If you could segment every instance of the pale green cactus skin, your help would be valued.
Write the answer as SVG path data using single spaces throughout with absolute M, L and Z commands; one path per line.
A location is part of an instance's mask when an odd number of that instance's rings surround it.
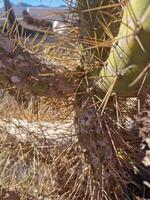
M 150 0 L 130 0 L 125 8 L 124 14 L 122 20 L 122 21 L 118 35 L 112 48 L 105 67 L 101 70 L 100 75 L 100 81 L 99 86 L 102 91 L 106 93 L 113 83 L 114 85 L 112 92 L 116 93 L 121 96 L 136 96 L 142 83 L 144 83 L 144 78 L 147 73 L 147 79 L 149 79 L 148 65 L 150 62 Z

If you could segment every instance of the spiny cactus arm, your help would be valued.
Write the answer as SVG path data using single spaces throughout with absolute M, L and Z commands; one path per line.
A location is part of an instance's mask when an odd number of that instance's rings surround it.
M 77 0 L 77 5 L 80 21 L 80 29 L 81 43 L 80 47 L 81 47 L 82 58 L 81 63 L 82 61 L 81 67 L 88 71 L 92 69 L 92 75 L 96 75 L 99 70 L 95 70 L 97 69 L 101 69 L 98 67 L 98 63 L 101 65 L 106 58 L 108 53 L 108 51 L 104 49 L 103 42 L 104 39 L 106 44 L 108 39 L 109 42 L 110 40 L 110 32 L 117 32 L 118 28 L 118 23 L 112 23 L 118 10 L 117 10 L 120 5 L 117 0 L 94 0 L 96 1 L 88 0 Z M 108 47 L 110 47 L 110 44 L 108 44 Z
M 14 48 L 14 43 L 8 38 L 1 34 L 0 35 L 0 88 L 4 88 L 8 85 L 15 88 L 20 90 L 25 93 L 28 92 L 37 95 L 41 96 L 62 97 L 66 97 L 73 94 L 76 88 L 76 79 L 73 72 L 64 67 L 60 66 L 56 66 L 51 63 L 42 62 L 37 56 L 25 51 L 19 46 Z
M 20 141 L 23 142 L 27 141 L 33 144 L 37 144 L 37 141 L 41 146 L 43 141 L 46 139 L 49 141 L 51 146 L 57 145 L 58 146 L 62 146 L 59 148 L 63 149 L 68 144 L 72 141 L 75 141 L 75 128 L 72 120 L 66 120 L 62 122 L 56 122 L 54 123 L 42 121 L 40 122 L 33 121 L 35 122 L 29 122 L 26 120 L 15 119 L 9 120 L 5 118 L 0 118 L 0 129 L 5 131 L 3 131 L 3 132 Z
M 150 0 L 145 0 L 141 1 L 135 0 L 130 0 L 127 5 L 125 9 L 119 33 L 114 44 L 112 48 L 108 59 L 105 67 L 101 70 L 100 75 L 100 79 L 99 86 L 105 94 L 114 82 L 113 92 L 114 92 L 121 96 L 136 96 L 143 83 L 150 78 L 149 70 L 150 54 L 150 47 L 149 43 L 150 39 L 150 25 L 149 21 L 150 17 Z
M 78 6 L 78 10 L 80 21 L 80 35 L 82 39 L 82 41 L 80 44 L 81 51 L 83 54 L 81 62 L 81 67 L 85 69 L 86 70 L 88 70 L 95 66 L 95 61 L 98 61 L 98 59 L 100 56 L 100 49 L 102 48 L 94 47 L 99 40 L 100 39 L 101 39 L 103 33 L 102 28 L 99 22 L 99 19 L 103 24 L 102 19 L 101 11 L 100 13 L 98 10 L 94 11 L 95 8 L 100 7 L 100 6 L 102 3 L 102 1 L 96 0 L 97 1 L 85 0 L 78 0 L 77 2 Z M 89 59 L 89 57 L 92 57 L 92 59 Z M 89 11 L 92 9 L 93 9 L 93 11 Z

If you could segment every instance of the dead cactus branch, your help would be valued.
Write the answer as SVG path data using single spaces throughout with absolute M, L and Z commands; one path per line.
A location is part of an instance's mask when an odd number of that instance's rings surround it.
M 14 87 L 17 89 L 24 91 L 24 93 L 29 92 L 32 94 L 41 96 L 60 97 L 67 97 L 74 94 L 76 87 L 77 87 L 76 82 L 75 73 L 70 71 L 66 67 L 56 66 L 50 62 L 48 65 L 42 61 L 36 56 L 25 51 L 19 46 L 14 48 L 12 41 L 3 35 L 0 35 L 0 50 L 1 48 L 0 57 L 0 87 L 4 89 L 8 83 L 10 87 Z

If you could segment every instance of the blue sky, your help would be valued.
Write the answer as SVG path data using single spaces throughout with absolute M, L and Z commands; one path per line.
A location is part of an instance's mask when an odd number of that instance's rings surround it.
M 11 0 L 9 1 L 15 4 L 22 2 L 27 3 L 33 5 L 37 5 L 41 4 L 46 5 L 52 7 L 56 7 L 60 5 L 64 5 L 65 4 L 63 0 Z M 0 6 L 1 8 L 3 4 L 3 0 L 0 0 Z

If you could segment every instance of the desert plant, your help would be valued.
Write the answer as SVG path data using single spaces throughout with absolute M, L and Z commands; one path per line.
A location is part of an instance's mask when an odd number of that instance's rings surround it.
M 142 156 L 139 148 L 140 140 L 137 134 L 132 134 L 126 125 L 127 120 L 132 118 L 135 113 L 137 113 L 135 103 L 129 103 L 129 97 L 135 97 L 135 101 L 139 98 L 143 99 L 145 96 L 145 88 L 149 86 L 149 43 L 150 35 L 149 14 L 150 0 L 145 0 L 141 1 L 135 0 L 131 0 L 122 2 L 110 0 L 107 1 L 77 0 L 77 10 L 80 20 L 80 39 L 77 44 L 80 58 L 80 65 L 70 71 L 69 67 L 59 66 L 52 63 L 42 63 L 39 54 L 33 55 L 29 51 L 24 51 L 24 48 L 18 45 L 14 47 L 14 43 L 7 37 L 1 33 L 0 39 L 1 57 L 0 79 L 1 83 L 1 88 L 18 90 L 26 94 L 28 92 L 35 96 L 48 97 L 60 99 L 71 102 L 74 112 L 75 138 L 67 143 L 63 147 L 63 152 L 58 144 L 57 150 L 51 150 L 54 145 L 48 140 L 50 150 L 48 152 L 53 154 L 52 158 L 41 159 L 44 149 L 39 152 L 41 156 L 30 154 L 31 160 L 37 158 L 47 164 L 51 169 L 53 180 L 50 186 L 55 188 L 53 199 L 87 199 L 91 200 L 110 199 L 127 199 L 128 195 L 125 189 L 130 181 L 130 172 L 135 167 L 140 165 Z M 27 145 L 36 144 L 41 145 L 42 140 L 37 137 L 35 141 L 30 141 Z M 122 8 L 124 8 L 123 16 L 120 27 L 118 32 L 119 22 L 118 18 L 122 17 Z M 119 32 L 116 38 L 112 37 Z M 7 173 L 8 168 L 6 164 L 5 168 Z M 26 145 L 22 144 L 25 150 Z M 29 183 L 31 178 L 29 175 Z

